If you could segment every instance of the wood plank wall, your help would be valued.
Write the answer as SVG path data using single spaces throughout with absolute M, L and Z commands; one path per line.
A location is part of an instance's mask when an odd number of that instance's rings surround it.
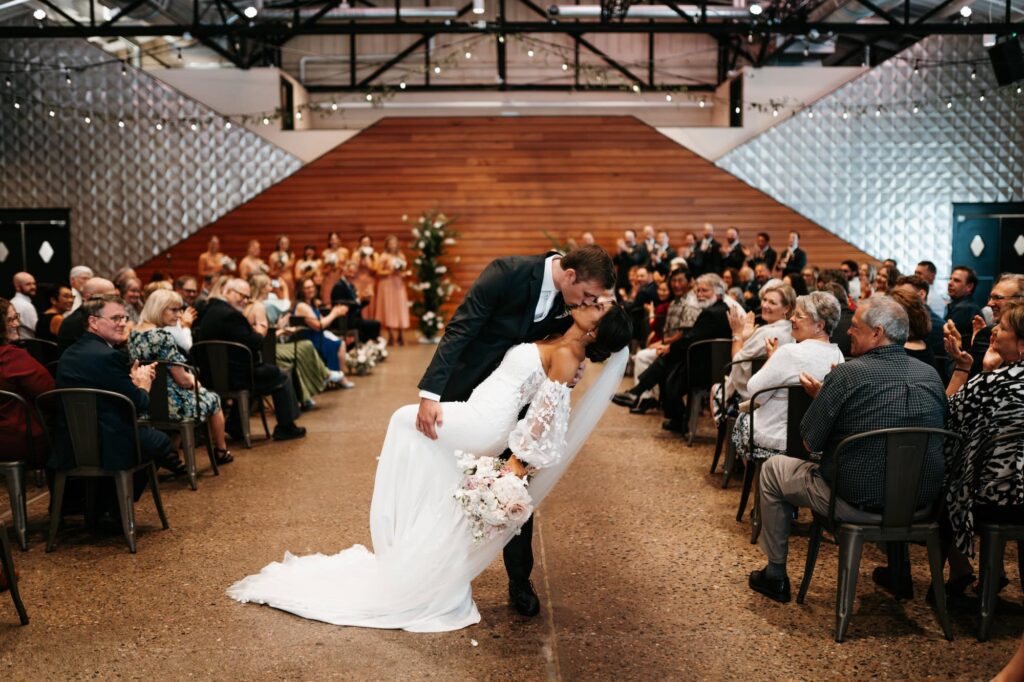
M 727 226 L 738 226 L 743 242 L 752 242 L 755 232 L 768 231 L 777 250 L 785 244 L 788 230 L 798 229 L 811 263 L 836 268 L 841 259 L 875 260 L 822 228 L 631 117 L 482 117 L 478 118 L 395 118 L 383 120 L 140 267 L 145 280 L 155 268 L 175 274 L 195 271 L 197 259 L 212 234 L 220 235 L 223 250 L 240 261 L 250 237 L 261 240 L 264 258 L 272 251 L 276 234 L 289 234 L 294 249 L 310 242 L 323 249 L 327 231 L 338 230 L 349 247 L 362 233 L 371 234 L 379 246 L 387 234 L 397 234 L 406 248 L 411 237 L 401 219 L 435 207 L 456 218 L 460 239 L 453 252 L 461 261 L 452 267 L 455 282 L 466 289 L 490 259 L 504 255 L 542 252 L 551 246 L 543 230 L 563 240 L 591 230 L 599 243 L 611 251 L 624 229 L 651 224 L 670 233 L 674 245 L 681 243 L 684 231 L 699 231 L 706 220 L 715 224 L 722 239 Z

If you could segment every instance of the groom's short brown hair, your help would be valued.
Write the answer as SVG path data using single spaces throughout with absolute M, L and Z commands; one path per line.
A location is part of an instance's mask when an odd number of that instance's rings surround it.
M 573 249 L 563 257 L 561 265 L 563 269 L 571 269 L 575 271 L 577 281 L 597 282 L 605 289 L 612 289 L 615 284 L 615 269 L 611 258 L 603 248 L 597 245 L 585 245 Z

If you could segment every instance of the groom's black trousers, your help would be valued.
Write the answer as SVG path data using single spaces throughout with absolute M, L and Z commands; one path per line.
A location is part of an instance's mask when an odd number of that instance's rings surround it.
M 522 527 L 520 534 L 512 537 L 503 550 L 503 557 L 507 573 L 511 582 L 524 582 L 529 580 L 533 568 L 532 535 L 533 519 L 532 515 Z

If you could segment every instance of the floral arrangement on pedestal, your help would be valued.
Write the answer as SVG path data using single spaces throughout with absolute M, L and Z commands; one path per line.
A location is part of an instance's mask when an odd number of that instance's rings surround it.
M 412 225 L 413 245 L 418 253 L 412 264 L 418 281 L 410 286 L 420 296 L 411 303 L 412 313 L 419 319 L 419 328 L 423 342 L 438 343 L 444 329 L 444 319 L 439 308 L 460 288 L 448 278 L 449 269 L 443 261 L 446 247 L 455 245 L 458 234 L 449 227 L 455 221 L 436 209 L 423 213 L 417 220 L 410 220 L 404 215 L 403 220 Z M 458 262 L 459 258 L 455 257 L 453 262 Z

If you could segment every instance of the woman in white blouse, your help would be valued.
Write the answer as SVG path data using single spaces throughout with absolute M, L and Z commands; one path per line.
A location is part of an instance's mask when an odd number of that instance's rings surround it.
M 792 336 L 796 343 L 781 346 L 771 341 L 767 343 L 769 359 L 761 370 L 750 378 L 746 386 L 749 396 L 774 385 L 799 384 L 801 372 L 821 381 L 833 366 L 845 360 L 837 345 L 830 342 L 829 338 L 840 317 L 840 304 L 831 293 L 815 292 L 798 298 L 791 318 Z M 758 397 L 754 418 L 754 453 L 749 452 L 749 412 L 741 411 L 734 429 L 732 439 L 738 454 L 746 459 L 763 459 L 786 452 L 788 391 L 781 389 Z

